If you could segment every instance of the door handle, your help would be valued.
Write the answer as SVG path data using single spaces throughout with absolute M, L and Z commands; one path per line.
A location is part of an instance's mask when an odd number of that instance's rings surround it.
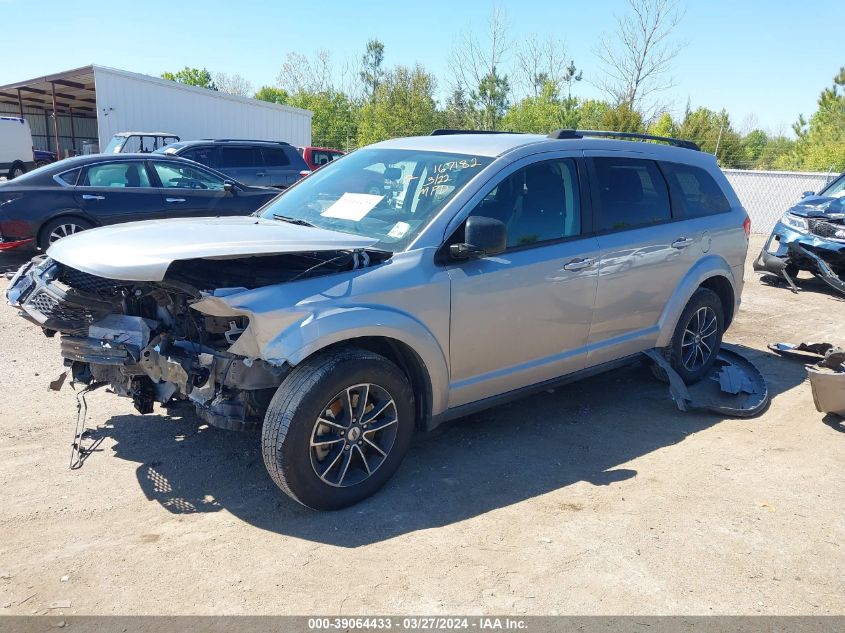
M 262 177 L 266 175 L 264 172 L 258 172 L 260 173 L 256 173 L 257 178 L 258 177 Z
M 671 245 L 673 248 L 680 249 L 685 248 L 693 244 L 695 240 L 691 238 L 684 237 L 680 237 L 673 241 Z
M 104 196 L 98 195 L 87 194 L 83 194 L 82 197 L 83 200 L 104 200 L 105 198 Z
M 563 265 L 564 270 L 571 271 L 577 271 L 592 266 L 595 262 L 595 260 L 591 258 L 578 258 L 572 260 Z
M 164 200 L 168 203 L 181 203 L 186 201 L 186 199 L 182 198 L 175 198 L 169 197 Z

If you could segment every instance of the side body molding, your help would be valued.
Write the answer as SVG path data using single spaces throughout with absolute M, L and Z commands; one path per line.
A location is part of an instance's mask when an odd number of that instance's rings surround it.
M 720 276 L 726 278 L 730 283 L 735 296 L 738 285 L 731 268 L 727 261 L 719 255 L 712 254 L 702 258 L 693 265 L 683 278 L 665 307 L 658 322 L 659 334 L 655 347 L 664 347 L 669 345 L 675 328 L 683 310 L 696 289 L 705 281 L 710 278 Z M 732 306 L 735 312 L 737 306 Z

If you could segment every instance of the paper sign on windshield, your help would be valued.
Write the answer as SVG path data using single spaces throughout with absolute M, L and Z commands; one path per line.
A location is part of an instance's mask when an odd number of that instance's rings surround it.
M 338 200 L 327 209 L 320 214 L 324 217 L 343 219 L 357 222 L 366 216 L 385 196 L 379 195 L 356 193 L 344 193 Z

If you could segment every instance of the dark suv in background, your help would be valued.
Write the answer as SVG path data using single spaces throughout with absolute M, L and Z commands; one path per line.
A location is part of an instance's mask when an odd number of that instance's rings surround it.
M 161 153 L 183 157 L 215 169 L 245 184 L 285 188 L 293 184 L 309 172 L 309 168 L 294 146 L 284 142 L 253 140 L 219 139 L 178 142 L 170 144 L 156 151 Z

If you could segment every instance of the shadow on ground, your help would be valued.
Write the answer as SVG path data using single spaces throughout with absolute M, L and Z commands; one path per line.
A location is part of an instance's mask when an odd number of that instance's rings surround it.
M 400 534 L 457 522 L 582 481 L 601 487 L 637 476 L 637 471 L 619 466 L 652 451 L 683 441 L 687 436 L 720 423 L 734 423 L 708 413 L 680 413 L 670 399 L 667 387 L 653 379 L 647 367 L 633 366 L 521 400 L 443 425 L 432 433 L 418 435 L 398 474 L 375 496 L 351 508 L 333 513 L 315 513 L 286 498 L 274 485 L 264 469 L 257 433 L 229 432 L 206 427 L 186 408 L 183 415 L 117 416 L 92 434 L 91 440 L 113 437 L 115 456 L 138 464 L 137 478 L 146 496 L 175 513 L 215 512 L 224 509 L 248 523 L 273 532 L 345 547 L 354 547 L 395 537 Z M 773 397 L 804 380 L 804 368 L 773 355 L 745 348 L 736 348 L 755 362 L 770 379 Z M 107 459 L 107 452 L 91 459 Z

